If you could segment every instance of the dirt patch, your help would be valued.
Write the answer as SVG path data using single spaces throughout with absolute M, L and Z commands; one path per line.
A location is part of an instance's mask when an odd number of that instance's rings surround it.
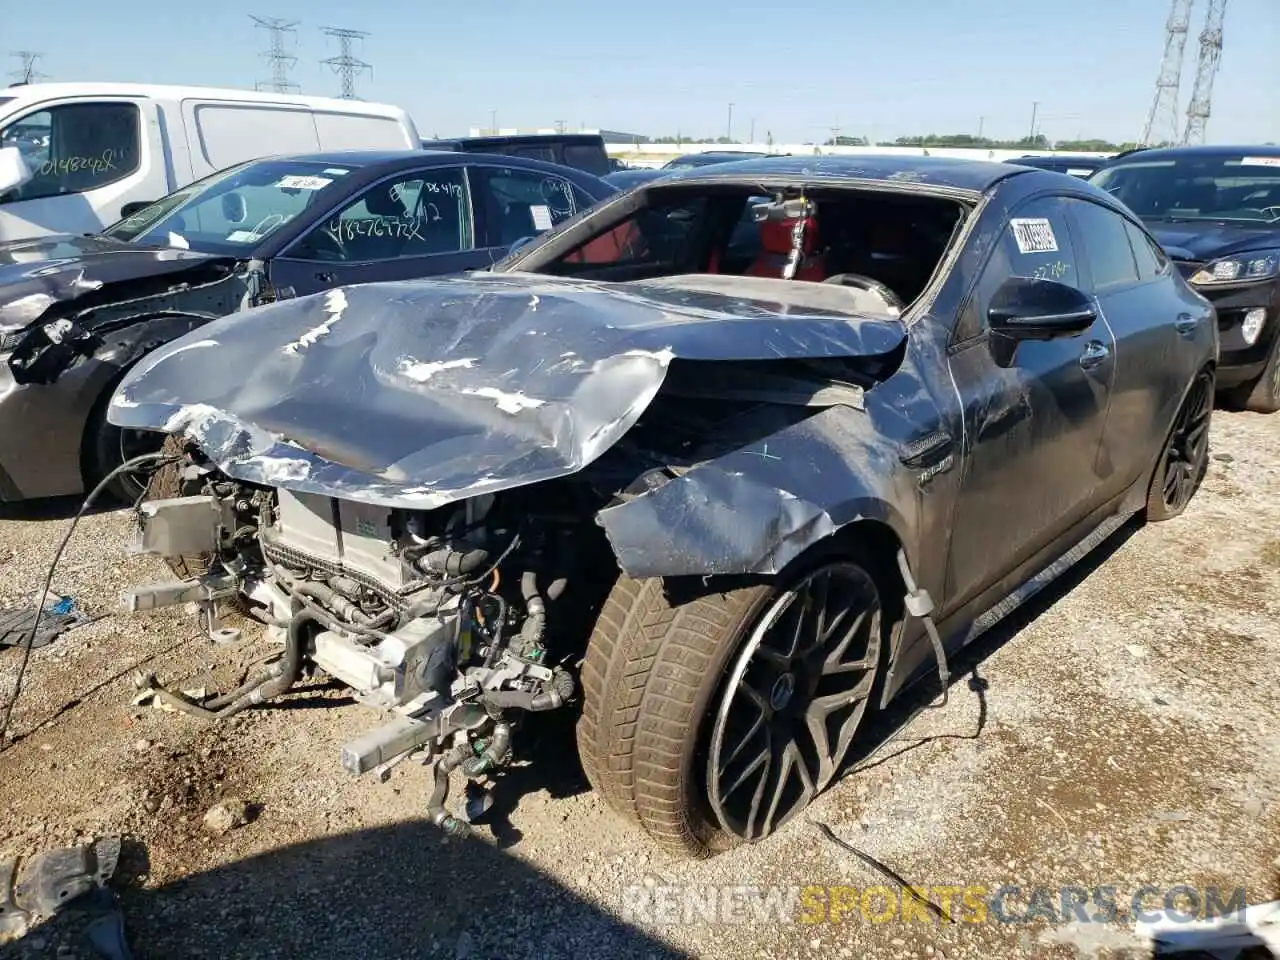
M 121 588 L 166 576 L 158 565 L 126 555 L 127 519 L 119 514 L 90 517 L 54 585 L 91 612 L 112 615 L 35 653 L 15 727 L 21 739 L 0 758 L 0 852 L 29 853 L 109 832 L 124 832 L 146 856 L 131 863 L 125 907 L 138 957 L 660 957 L 1110 957 L 1147 955 L 1133 942 L 1130 898 L 1145 884 L 1244 889 L 1252 902 L 1280 897 L 1280 704 L 1273 669 L 1280 645 L 1280 420 L 1219 412 L 1213 430 L 1214 459 L 1205 487 L 1185 516 L 1112 543 L 1062 590 L 967 652 L 946 708 L 919 712 L 875 755 L 816 802 L 810 815 L 917 884 L 1019 888 L 1008 898 L 1010 920 L 950 925 L 915 920 L 804 923 L 797 898 L 787 916 L 662 922 L 634 910 L 637 890 L 702 891 L 880 886 L 882 879 L 799 820 L 772 839 L 704 862 L 670 862 L 586 791 L 567 724 L 548 718 L 523 730 L 518 757 L 497 795 L 496 825 L 467 841 L 446 840 L 424 822 L 427 769 L 404 763 L 385 784 L 348 777 L 337 764 L 340 746 L 382 720 L 338 691 L 316 685 L 220 728 L 130 703 L 137 667 L 184 686 L 228 687 L 269 650 L 252 629 L 233 647 L 211 647 L 182 615 L 124 616 L 113 612 Z M 64 521 L 0 521 L 0 598 L 29 599 Z M 1082 923 L 1065 913 L 1020 920 L 1034 891 L 1115 886 L 1121 908 L 1113 923 Z M 200 827 L 207 808 L 230 796 L 256 806 L 251 823 L 215 838 Z M 79 940 L 52 928 L 13 953 L 20 956 L 84 957 Z M 0 652 L 0 690 L 8 688 L 17 657 Z

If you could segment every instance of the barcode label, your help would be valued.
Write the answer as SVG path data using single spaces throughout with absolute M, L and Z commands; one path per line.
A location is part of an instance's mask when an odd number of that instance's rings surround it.
M 1058 252 L 1058 247 L 1053 229 L 1049 220 L 1042 218 L 1015 218 L 1010 221 L 1019 251 L 1024 254 L 1035 253 Z

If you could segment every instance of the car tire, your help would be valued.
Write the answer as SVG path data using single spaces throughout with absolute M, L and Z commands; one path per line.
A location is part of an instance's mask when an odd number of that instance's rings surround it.
M 1280 411 L 1280 328 L 1274 334 L 1268 361 L 1261 374 L 1256 380 L 1242 385 L 1235 390 L 1231 396 L 1233 405 L 1257 413 L 1270 414 Z
M 662 579 L 619 579 L 604 604 L 590 639 L 582 669 L 583 711 L 576 735 L 587 779 L 612 808 L 639 826 L 669 852 L 682 857 L 706 857 L 745 841 L 763 839 L 798 813 L 839 774 L 880 693 L 890 634 L 898 619 L 885 613 L 873 565 L 846 545 L 838 554 L 826 550 L 777 582 L 730 587 L 682 602 L 672 600 Z M 823 643 L 811 629 L 799 648 L 816 643 L 828 662 L 815 677 L 815 661 L 796 657 L 788 670 L 777 637 L 789 627 L 813 625 L 811 620 L 793 622 L 802 605 L 814 602 L 825 595 L 824 610 L 843 603 L 843 619 L 826 622 L 854 626 L 846 640 L 839 629 Z M 740 815 L 746 789 L 783 798 L 771 817 Z M 749 757 L 770 757 L 735 793 L 731 788 Z M 825 751 L 805 716 L 824 712 Z M 729 747 L 734 733 L 741 734 L 740 760 Z M 714 780 L 706 774 L 713 764 L 727 774 Z M 852 669 L 842 674 L 826 670 L 842 663 Z M 754 722 L 757 718 L 764 727 L 753 736 Z M 780 769 L 788 781 L 772 779 Z
M 89 415 L 81 449 L 84 488 L 86 494 L 96 487 L 105 477 L 127 460 L 142 454 L 160 451 L 163 434 L 122 429 L 108 421 L 107 411 L 117 380 L 106 388 Z M 143 497 L 147 484 L 142 473 L 117 474 L 103 492 L 119 505 L 131 505 Z
M 1148 490 L 1146 509 L 1147 520 L 1155 522 L 1170 520 L 1182 514 L 1199 488 L 1207 472 L 1209 457 L 1209 435 L 1214 403 L 1215 375 L 1210 367 L 1198 373 L 1186 395 L 1161 450 Z

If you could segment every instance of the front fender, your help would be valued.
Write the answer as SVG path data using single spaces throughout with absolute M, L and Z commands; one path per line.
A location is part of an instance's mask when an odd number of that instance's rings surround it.
M 830 407 L 735 451 L 699 465 L 626 502 L 602 510 L 597 515 L 622 570 L 630 578 L 778 573 L 809 547 L 859 520 L 872 519 L 888 525 L 904 544 L 910 541 L 905 518 L 894 504 L 892 486 L 898 454 L 891 442 L 878 434 L 864 412 L 844 405 Z

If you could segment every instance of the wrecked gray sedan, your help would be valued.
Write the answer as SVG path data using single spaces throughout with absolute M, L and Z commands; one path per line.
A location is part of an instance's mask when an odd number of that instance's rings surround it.
M 468 828 L 446 797 L 453 769 L 476 781 L 496 775 L 519 748 L 518 725 L 531 714 L 582 702 L 577 741 L 588 778 L 615 808 L 672 850 L 699 856 L 733 841 L 762 839 L 803 809 L 861 747 L 867 717 L 920 676 L 948 677 L 947 658 L 1137 514 L 1165 520 L 1186 508 L 1206 468 L 1216 345 L 1214 317 L 1126 209 L 1083 182 L 1019 166 L 880 157 L 752 162 L 663 178 L 560 226 L 489 271 L 455 278 L 349 286 L 221 319 L 151 355 L 125 379 L 109 407 L 114 424 L 168 432 L 172 454 L 141 510 L 140 547 L 166 557 L 185 579 L 132 590 L 133 609 L 231 598 L 278 633 L 285 652 L 271 668 L 236 691 L 199 700 L 152 685 L 155 695 L 195 715 L 218 719 L 287 691 L 308 671 L 333 676 L 397 718 L 343 748 L 343 764 L 360 774 L 417 750 L 436 762 L 430 817 L 448 831 Z

